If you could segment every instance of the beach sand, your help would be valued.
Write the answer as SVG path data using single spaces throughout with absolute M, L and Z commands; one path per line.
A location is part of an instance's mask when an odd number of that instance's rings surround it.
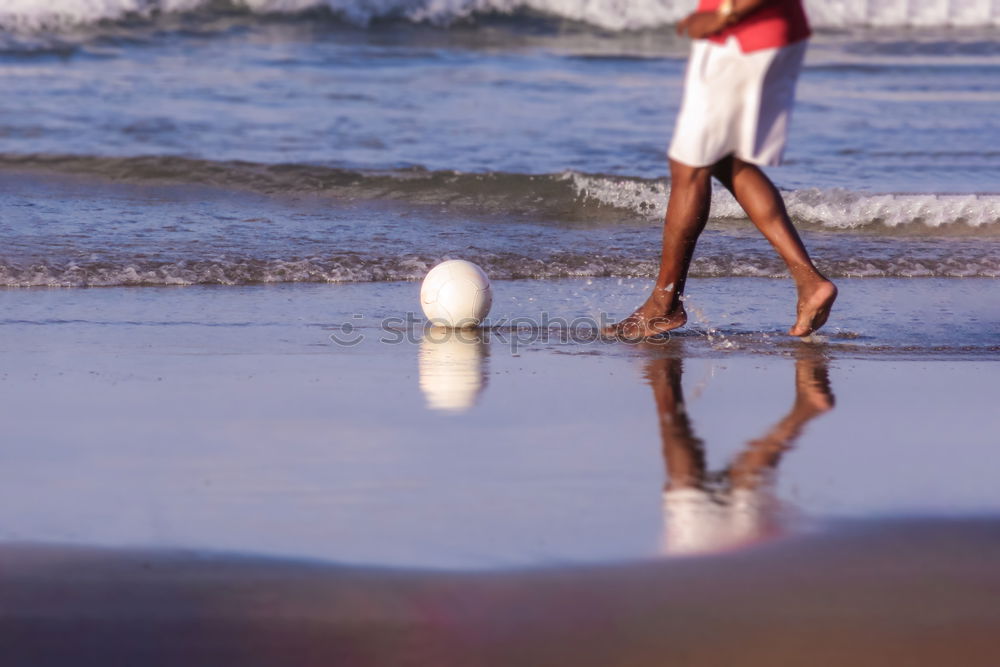
M 498 281 L 493 329 L 470 337 L 439 338 L 405 315 L 416 306 L 417 283 L 2 291 L 5 330 L 0 395 L 7 412 L 0 486 L 0 579 L 5 664 L 363 665 L 658 664 L 994 664 L 1000 658 L 997 555 L 1000 499 L 995 490 L 997 415 L 994 391 L 1000 351 L 982 296 L 990 280 L 842 281 L 842 303 L 826 337 L 804 342 L 781 335 L 792 301 L 788 282 L 762 279 L 691 280 L 692 327 L 657 346 L 588 340 L 586 327 L 603 305 L 620 317 L 648 286 L 643 280 Z M 950 323 L 925 323 L 919 316 L 926 302 L 952 310 Z M 877 323 L 886 304 L 894 305 L 892 329 Z M 558 322 L 578 324 L 572 336 Z
M 796 537 L 781 544 L 725 556 L 584 568 L 559 568 L 472 574 L 360 569 L 233 557 L 208 557 L 177 553 L 6 547 L 1 551 L 3 604 L 0 619 L 5 665 L 134 665 L 642 665 L 799 664 L 822 665 L 994 665 L 1000 657 L 997 560 L 1000 556 L 1000 532 L 995 521 L 866 522 L 829 534 Z

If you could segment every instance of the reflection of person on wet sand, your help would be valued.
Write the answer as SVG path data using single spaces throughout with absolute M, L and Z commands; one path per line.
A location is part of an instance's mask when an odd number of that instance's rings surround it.
M 796 361 L 795 372 L 796 397 L 792 409 L 763 436 L 751 441 L 726 469 L 717 475 L 709 475 L 706 469 L 704 445 L 695 435 L 685 407 L 681 385 L 682 360 L 678 358 L 651 359 L 646 370 L 647 378 L 652 386 L 659 416 L 663 450 L 668 479 L 664 494 L 664 506 L 667 523 L 663 550 L 671 554 L 686 554 L 727 550 L 760 540 L 777 531 L 777 508 L 769 490 L 770 477 L 783 455 L 793 444 L 809 421 L 832 408 L 834 401 L 830 388 L 825 359 L 804 355 Z

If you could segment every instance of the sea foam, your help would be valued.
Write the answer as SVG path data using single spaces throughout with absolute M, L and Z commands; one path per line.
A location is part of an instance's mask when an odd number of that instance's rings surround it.
M 396 201 L 419 206 L 447 204 L 455 214 L 496 214 L 510 218 L 603 224 L 632 223 L 643 220 L 654 224 L 663 218 L 669 193 L 669 181 L 626 176 L 588 174 L 572 171 L 548 174 L 436 171 L 417 168 L 376 171 L 353 170 L 308 164 L 267 164 L 231 161 L 223 162 L 168 156 L 116 157 L 73 155 L 21 155 L 0 153 L 0 168 L 78 174 L 117 182 L 201 185 L 252 191 L 270 195 L 307 194 L 346 200 Z M 782 192 L 789 213 L 796 222 L 831 231 L 863 230 L 870 234 L 950 235 L 995 237 L 1000 231 L 1000 194 L 883 193 L 838 189 L 806 188 Z M 745 220 L 745 213 L 729 193 L 716 186 L 713 195 L 711 218 Z

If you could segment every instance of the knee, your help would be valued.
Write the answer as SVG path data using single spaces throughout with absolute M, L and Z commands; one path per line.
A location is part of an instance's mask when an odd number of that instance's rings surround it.
M 711 177 L 714 165 L 702 167 L 695 167 L 671 160 L 670 164 L 671 182 L 672 186 L 703 186 L 708 185 Z
M 754 164 L 740 159 L 734 156 L 731 161 L 731 171 L 734 177 L 739 176 L 751 176 L 756 179 L 761 179 L 770 182 L 768 178 L 760 168 Z

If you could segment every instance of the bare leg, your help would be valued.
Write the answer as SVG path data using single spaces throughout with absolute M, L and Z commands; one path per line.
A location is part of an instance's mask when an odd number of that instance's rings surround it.
M 759 230 L 774 247 L 785 262 L 798 288 L 797 320 L 788 333 L 797 336 L 805 336 L 820 328 L 826 321 L 837 295 L 837 288 L 815 268 L 788 215 L 780 194 L 768 177 L 756 166 L 733 157 L 728 157 L 716 164 L 712 173 L 731 192 Z
M 609 328 L 605 333 L 632 339 L 640 339 L 666 332 L 684 325 L 687 319 L 681 300 L 696 242 L 708 219 L 711 199 L 711 167 L 693 167 L 671 160 L 671 187 L 664 227 L 660 270 L 652 293 L 645 303 L 628 317 Z

